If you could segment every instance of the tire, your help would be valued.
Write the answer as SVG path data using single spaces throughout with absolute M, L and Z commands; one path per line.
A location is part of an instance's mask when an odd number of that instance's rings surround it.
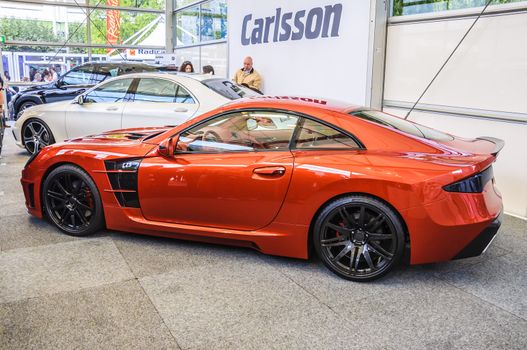
M 405 247 L 405 235 L 402 222 L 393 210 L 381 201 L 370 197 L 359 195 L 351 195 L 334 200 L 325 206 L 317 217 L 313 227 L 313 241 L 316 252 L 325 265 L 334 273 L 344 279 L 360 282 L 375 280 L 385 275 L 397 265 L 403 255 Z
M 27 101 L 23 103 L 22 103 L 18 110 L 18 111 L 15 117 L 15 120 L 18 120 L 21 116 L 22 114 L 25 110 L 26 109 L 34 106 L 38 104 L 33 101 Z
M 43 211 L 52 223 L 68 235 L 77 236 L 86 236 L 94 233 L 100 230 L 104 227 L 104 219 L 102 203 L 99 192 L 94 182 L 86 172 L 78 167 L 73 165 L 62 165 L 50 172 L 43 182 L 41 195 L 43 206 Z
M 28 119 L 24 124 L 21 134 L 24 146 L 28 153 L 33 154 L 37 152 L 42 148 L 48 145 L 55 143 L 54 137 L 50 129 L 45 122 L 39 119 Z

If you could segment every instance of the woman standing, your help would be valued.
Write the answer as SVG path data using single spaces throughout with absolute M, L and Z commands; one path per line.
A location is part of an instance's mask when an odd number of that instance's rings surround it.
M 179 71 L 181 72 L 190 73 L 194 73 L 194 69 L 192 63 L 189 61 L 184 61 L 181 65 Z

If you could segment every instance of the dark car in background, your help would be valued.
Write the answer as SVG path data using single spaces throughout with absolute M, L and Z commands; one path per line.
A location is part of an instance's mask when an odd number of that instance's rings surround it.
M 159 71 L 158 67 L 142 63 L 121 61 L 122 62 L 90 62 L 77 66 L 58 78 L 58 80 L 51 83 L 43 84 L 32 86 L 16 94 L 12 99 L 9 105 L 10 116 L 17 119 L 23 110 L 35 105 L 56 102 L 66 100 L 70 100 L 97 84 L 108 78 L 130 73 L 153 72 Z

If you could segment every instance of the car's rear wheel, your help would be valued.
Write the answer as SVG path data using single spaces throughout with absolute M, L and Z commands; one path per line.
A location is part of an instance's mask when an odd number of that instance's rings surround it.
M 45 213 L 58 228 L 70 235 L 77 236 L 85 236 L 94 233 L 103 228 L 104 224 L 102 204 L 99 193 L 95 184 L 88 174 L 78 167 L 71 165 L 62 165 L 52 171 L 46 178 L 43 183 L 42 196 Z
M 388 273 L 400 260 L 404 251 L 404 230 L 401 221 L 392 209 L 381 201 L 373 198 L 359 195 L 354 195 L 340 198 L 330 203 L 321 211 L 314 224 L 313 238 L 315 250 L 323 262 L 332 272 L 345 279 L 356 281 L 367 281 L 376 279 Z
M 42 121 L 38 119 L 29 119 L 24 125 L 22 131 L 22 136 L 24 147 L 31 154 L 38 152 L 42 148 L 51 144 L 55 143 L 53 135 L 48 126 Z

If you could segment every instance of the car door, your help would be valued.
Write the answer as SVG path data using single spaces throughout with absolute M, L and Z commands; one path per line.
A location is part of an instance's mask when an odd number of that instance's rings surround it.
M 122 123 L 124 128 L 151 126 L 179 125 L 194 116 L 199 106 L 198 101 L 190 94 L 188 90 L 181 85 L 169 79 L 155 78 L 140 78 L 132 98 L 132 102 L 124 107 Z
M 128 93 L 133 79 L 131 78 L 121 78 L 103 83 L 94 89 L 83 95 L 83 104 L 72 103 L 67 110 L 66 115 L 66 130 L 69 139 L 103 132 L 117 129 L 121 129 L 121 119 L 123 109 L 129 97 Z
M 46 103 L 56 102 L 66 100 L 70 100 L 74 98 L 78 95 L 84 92 L 96 84 L 93 80 L 94 66 L 89 64 L 74 68 L 61 77 L 55 83 L 55 88 L 42 91 Z
M 289 145 L 298 117 L 287 115 L 281 112 L 239 112 L 218 116 L 180 133 L 174 156 L 146 158 L 142 160 L 138 174 L 139 180 L 140 206 L 145 217 L 150 220 L 201 226 L 242 230 L 255 230 L 269 225 L 278 213 L 286 195 L 292 175 L 294 159 L 289 149 Z M 289 123 L 264 124 L 260 120 L 289 120 Z

